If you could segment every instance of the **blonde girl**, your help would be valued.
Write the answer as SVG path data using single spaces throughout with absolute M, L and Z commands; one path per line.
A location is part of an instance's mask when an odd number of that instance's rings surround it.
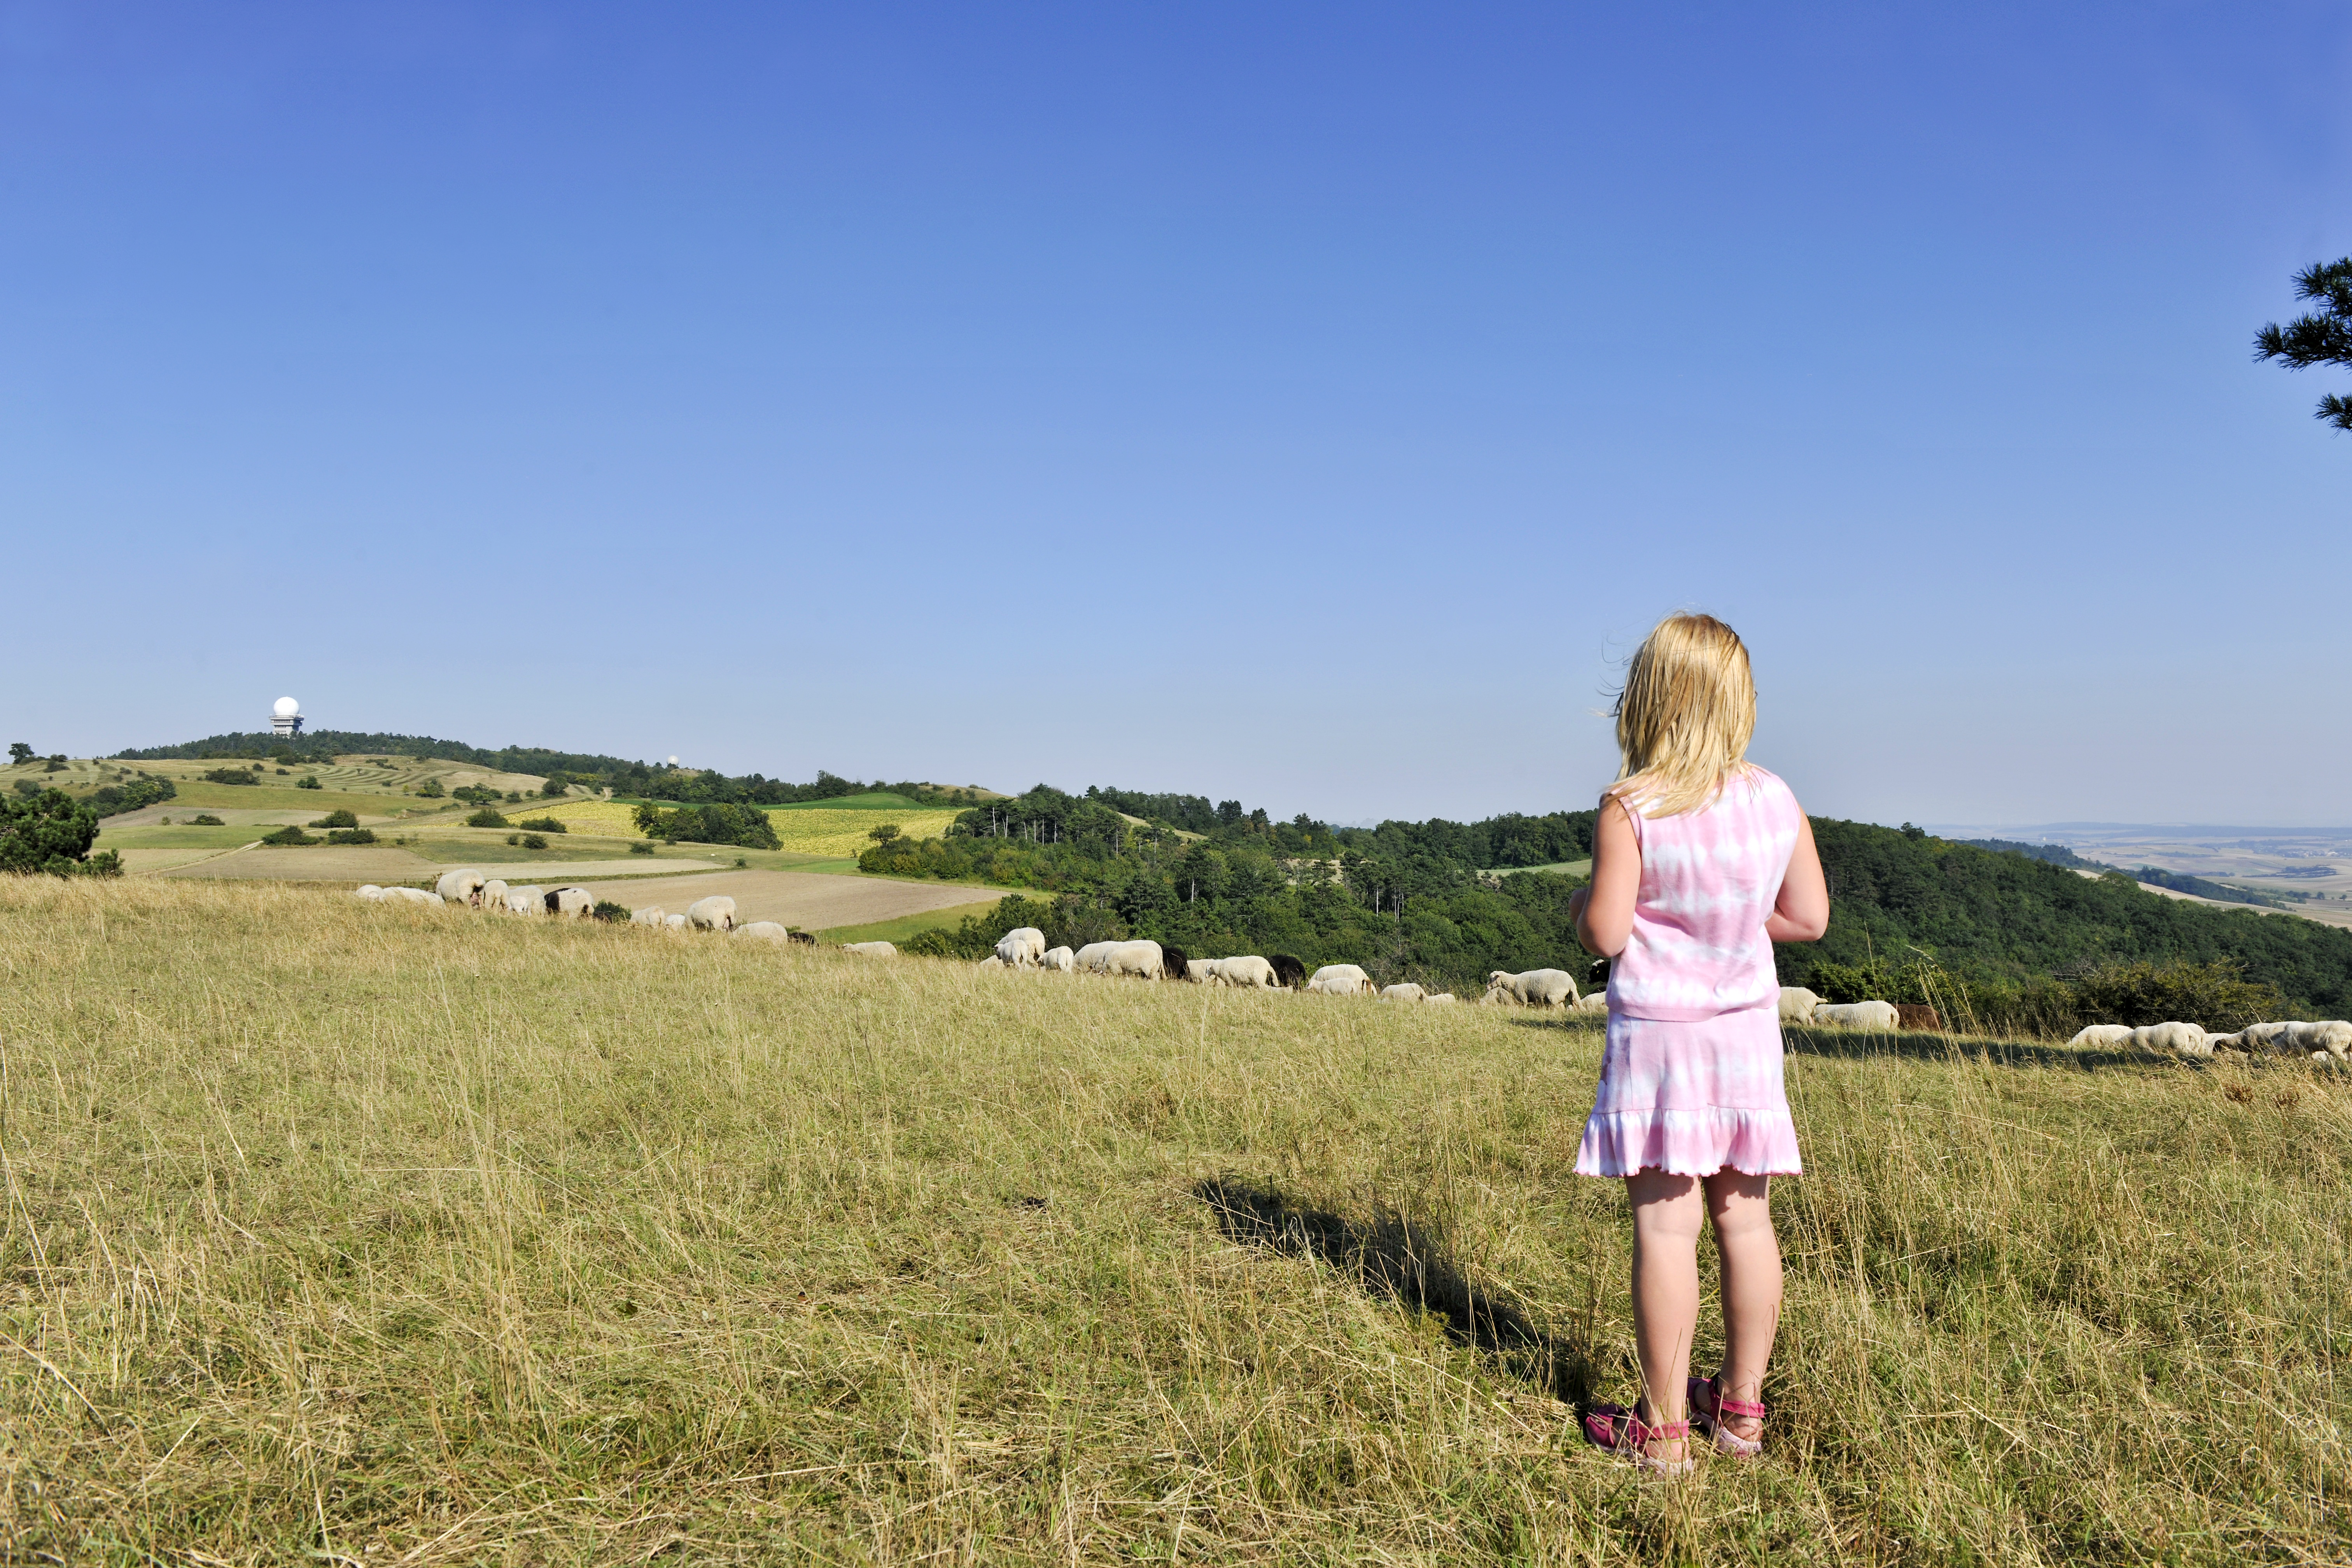
M 1748 1457 L 1759 1452 L 1765 1409 L 1759 1397 L 1781 1304 L 1781 1265 L 1768 1207 L 1769 1176 L 1801 1170 L 1783 1084 L 1773 942 L 1817 941 L 1826 928 L 1830 902 L 1808 821 L 1783 781 L 1744 759 L 1756 713 L 1748 652 L 1731 628 L 1706 615 L 1675 614 L 1658 624 L 1633 658 L 1615 712 L 1621 773 L 1601 800 L 1591 886 L 1574 903 L 1580 942 L 1612 963 L 1601 1079 L 1576 1162 L 1579 1174 L 1624 1179 L 1633 1214 L 1633 1289 L 1642 1390 L 1635 1408 L 1600 1405 L 1583 1420 L 1588 1439 L 1647 1468 L 1685 1472 L 1692 1416 L 1719 1451 Z M 1725 1360 L 1709 1378 L 1687 1376 L 1699 1304 L 1696 1247 L 1703 1218 L 1711 1220 L 1720 1258 Z

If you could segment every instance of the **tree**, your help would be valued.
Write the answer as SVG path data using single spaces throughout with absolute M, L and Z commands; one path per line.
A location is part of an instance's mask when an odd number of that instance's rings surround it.
M 884 823 L 872 829 L 867 836 L 878 845 L 887 847 L 901 836 L 901 828 L 896 824 Z
M 2256 337 L 2256 363 L 2275 359 L 2295 371 L 2324 363 L 2352 367 L 2352 256 L 2330 264 L 2315 264 L 2294 277 L 2296 298 L 2322 302 L 2321 310 L 2297 318 L 2283 328 L 2274 323 L 2263 326 Z M 2352 399 L 2331 394 L 2321 397 L 2315 416 L 2342 430 L 2352 431 Z
M 446 793 L 445 787 L 438 777 L 428 777 L 417 789 L 418 795 L 426 798 L 439 798 L 444 796 Z
M 20 874 L 47 873 L 57 876 L 120 874 L 119 856 L 111 850 L 93 858 L 88 852 L 100 831 L 97 812 L 88 805 L 77 803 L 62 792 L 52 789 L 25 800 L 0 800 L 0 872 Z
M 34 750 L 28 743 L 20 742 L 10 744 L 9 753 L 12 765 L 20 765 L 34 760 L 36 756 Z

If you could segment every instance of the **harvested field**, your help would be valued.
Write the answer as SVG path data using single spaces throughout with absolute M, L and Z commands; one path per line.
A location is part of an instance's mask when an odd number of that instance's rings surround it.
M 1809 1174 L 1773 1185 L 1790 1283 L 1763 1460 L 1706 1460 L 1686 1483 L 1643 1482 L 1576 1440 L 1574 1401 L 1632 1392 L 1622 1188 L 1570 1174 L 1601 1050 L 1596 1026 L 1524 1014 L 992 972 L 569 921 L 510 921 L 281 884 L 0 879 L 7 1215 L 0 1243 L 0 1559 L 69 1563 L 2337 1563 L 2352 1391 L 2335 1378 L 2337 1311 L 2352 1285 L 2352 1085 L 2289 1060 L 2211 1064 L 1903 1037 L 1799 1035 L 1788 1076 Z
M 688 902 L 719 893 L 737 900 L 739 921 L 771 921 L 813 931 L 845 926 L 862 925 L 973 902 L 979 895 L 992 902 L 1002 892 L 964 884 L 928 884 L 874 878 L 744 868 L 667 879 L 583 883 L 595 896 L 634 908 L 659 905 L 671 912 L 681 912 Z
M 472 866 L 510 883 L 585 883 L 594 879 L 627 878 L 669 879 L 719 874 L 719 866 L 698 873 L 677 862 L 623 855 L 591 860 L 558 860 L 544 855 L 526 860 L 492 860 L 481 858 L 435 860 L 436 870 Z
M 160 873 L 165 878 L 183 878 L 340 882 L 355 885 L 362 882 L 407 881 L 438 874 L 441 868 L 402 847 L 384 846 L 320 846 L 305 847 L 261 847 L 243 849 Z
M 938 837 L 961 814 L 959 810 L 920 809 L 898 812 L 879 811 L 870 808 L 833 809 L 801 806 L 770 812 L 768 816 L 784 851 L 824 856 L 856 856 L 874 844 L 868 834 L 881 822 L 894 823 L 905 837 L 917 839 Z

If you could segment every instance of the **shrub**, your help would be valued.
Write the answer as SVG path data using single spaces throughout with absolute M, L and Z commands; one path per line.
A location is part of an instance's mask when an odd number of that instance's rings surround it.
M 260 842 L 266 845 L 280 847 L 295 847 L 314 845 L 322 841 L 306 834 L 301 826 L 289 825 L 264 837 Z
M 535 833 L 530 833 L 520 836 L 520 846 L 529 850 L 542 850 L 548 847 L 548 840 L 541 835 Z
M 323 787 L 316 775 L 307 775 L 297 781 L 294 787 L 301 789 L 319 790 Z
M 230 785 L 255 785 L 257 782 L 249 770 L 221 768 L 207 771 L 203 776 L 208 782 Z
M 102 786 L 91 795 L 90 804 L 104 816 L 117 816 L 176 797 L 176 788 L 169 779 L 141 778 L 118 785 Z
M 2242 963 L 2222 960 L 2206 963 L 2176 961 L 2160 965 L 2147 962 L 2104 966 L 2082 977 L 2072 986 L 2083 1015 L 2087 1018 L 2137 1026 L 2169 1021 L 2191 1022 L 2213 1032 L 2231 1033 L 2252 1023 L 2277 1017 L 2285 1010 L 2283 995 L 2273 984 L 2245 980 Z
M 224 820 L 215 815 L 207 813 L 201 813 L 187 819 L 188 825 L 200 826 L 225 826 Z
M 496 804 L 504 798 L 497 789 L 478 785 L 462 785 L 450 792 L 453 798 L 464 803 L 477 805 Z
M 0 871 L 19 874 L 45 873 L 63 877 L 76 875 L 119 876 L 120 857 L 110 850 L 93 863 L 89 851 L 99 832 L 97 812 L 88 805 L 77 803 L 59 790 L 46 790 L 25 801 L 0 801 Z
M 647 841 L 634 841 L 629 847 L 629 852 L 634 855 L 652 856 L 656 851 L 654 845 Z
M 568 784 L 562 774 L 549 776 L 544 782 L 541 792 L 543 796 L 551 798 L 561 796 L 567 793 Z
M 47 759 L 44 773 L 51 773 L 68 771 L 68 763 L 64 754 L 58 754 Z
M 518 825 L 524 828 L 542 833 L 563 834 L 568 832 L 567 824 L 551 817 L 523 820 Z
M 445 787 L 437 777 L 428 779 L 417 787 L 416 794 L 420 796 L 429 798 L 442 798 L 446 793 Z
M 524 798 L 520 791 L 507 791 L 504 797 L 507 802 L 520 804 Z
M 19 795 L 28 797 L 36 797 L 43 793 L 43 786 L 27 778 L 18 778 L 14 783 L 14 787 Z
M 686 841 L 770 849 L 782 847 L 768 815 L 756 806 L 714 804 L 667 811 L 649 804 L 638 805 L 634 816 L 637 826 L 650 837 L 674 842 Z
M 470 815 L 464 820 L 467 826 L 476 827 L 497 828 L 509 826 L 508 820 L 499 813 L 486 805 Z
M 337 809 L 308 824 L 310 828 L 350 828 L 357 826 L 356 816 L 348 809 Z
M 371 829 L 363 827 L 333 830 L 327 835 L 327 842 L 336 845 L 370 845 L 378 842 L 377 837 Z
M 36 753 L 28 743 L 18 742 L 11 744 L 9 748 L 10 765 L 20 765 L 30 762 L 35 759 Z
M 628 908 L 608 900 L 598 900 L 592 911 L 593 919 L 612 922 L 627 922 L 632 912 Z
M 934 928 L 922 931 L 897 944 L 901 954 L 947 958 L 961 958 L 965 955 L 954 934 L 943 930 Z

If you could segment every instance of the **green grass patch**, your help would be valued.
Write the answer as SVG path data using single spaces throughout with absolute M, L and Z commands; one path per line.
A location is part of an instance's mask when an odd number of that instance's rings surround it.
M 878 922 L 822 930 L 816 933 L 824 942 L 835 944 L 856 942 L 886 941 L 899 944 L 921 931 L 935 930 L 952 931 L 965 917 L 984 917 L 993 910 L 1000 900 L 993 898 L 980 902 L 955 906 Z

